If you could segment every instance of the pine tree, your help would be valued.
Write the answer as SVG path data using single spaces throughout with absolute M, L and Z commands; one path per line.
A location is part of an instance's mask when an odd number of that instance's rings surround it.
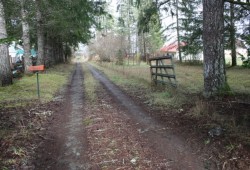
M 226 85 L 225 61 L 224 54 L 224 41 L 223 43 L 224 37 L 223 35 L 224 31 L 224 19 L 223 15 L 224 9 L 224 0 L 203 0 L 203 34 L 204 56 L 204 92 L 205 96 L 209 97 L 215 95 L 219 91 L 223 89 Z
M 202 12 L 199 7 L 198 9 L 197 7 L 201 6 L 201 0 L 184 0 L 180 2 L 180 4 L 179 8 L 181 16 L 180 21 L 180 28 L 182 33 L 180 37 L 183 42 L 185 42 L 185 46 L 181 48 L 185 56 L 191 55 L 193 60 L 198 59 L 200 59 L 196 57 L 201 53 L 203 48 L 202 37 Z

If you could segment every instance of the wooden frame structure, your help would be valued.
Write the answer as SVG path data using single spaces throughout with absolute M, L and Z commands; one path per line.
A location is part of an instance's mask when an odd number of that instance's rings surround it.
M 156 85 L 160 83 L 161 84 L 169 84 L 175 87 L 177 87 L 177 84 L 175 72 L 175 68 L 173 62 L 172 56 L 168 55 L 166 55 L 164 56 L 152 58 L 149 59 L 150 68 L 151 78 L 152 83 L 156 84 Z

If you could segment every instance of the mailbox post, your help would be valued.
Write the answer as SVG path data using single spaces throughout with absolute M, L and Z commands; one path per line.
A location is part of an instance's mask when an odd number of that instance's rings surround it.
M 40 65 L 36 66 L 31 66 L 29 67 L 29 71 L 36 71 L 37 79 L 37 92 L 38 98 L 40 101 L 40 92 L 39 77 L 39 71 L 44 71 L 44 65 Z

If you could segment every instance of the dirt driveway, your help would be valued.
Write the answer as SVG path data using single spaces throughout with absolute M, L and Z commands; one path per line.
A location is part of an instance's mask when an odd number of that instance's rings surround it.
M 98 86 L 95 90 L 96 100 L 94 103 L 85 99 L 84 88 L 84 79 L 82 69 L 82 65 L 78 63 L 67 88 L 64 95 L 62 93 L 60 108 L 54 116 L 52 121 L 47 126 L 48 130 L 45 138 L 37 152 L 37 156 L 34 162 L 36 169 L 54 169 L 63 170 L 69 169 L 73 170 L 88 169 L 121 169 L 125 170 L 132 169 L 139 169 L 144 170 L 148 169 L 191 170 L 214 169 L 211 164 L 203 161 L 202 156 L 197 154 L 197 150 L 190 148 L 185 139 L 173 133 L 169 127 L 158 122 L 148 114 L 146 109 L 138 105 L 129 97 L 122 92 L 118 87 L 113 84 L 101 73 L 91 66 L 87 67 L 98 82 Z

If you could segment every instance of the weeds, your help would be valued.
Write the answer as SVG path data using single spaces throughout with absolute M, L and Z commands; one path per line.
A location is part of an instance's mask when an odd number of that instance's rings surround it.
M 83 122 L 84 125 L 87 126 L 91 125 L 93 122 L 93 120 L 89 117 L 88 117 L 84 119 Z
M 210 107 L 209 107 L 208 103 L 205 102 L 201 100 L 196 100 L 194 105 L 188 114 L 190 116 L 196 118 L 204 117 L 208 117 L 212 115 L 213 113 L 213 109 Z

